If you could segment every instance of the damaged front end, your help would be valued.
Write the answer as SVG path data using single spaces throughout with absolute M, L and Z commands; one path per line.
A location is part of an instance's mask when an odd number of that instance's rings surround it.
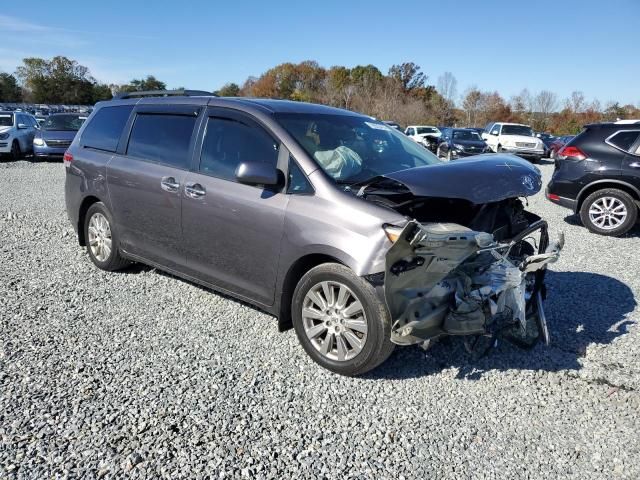
M 553 244 L 549 243 L 547 223 L 536 215 L 525 210 L 521 199 L 536 194 L 542 185 L 540 170 L 528 162 L 510 155 L 483 155 L 460 161 L 402 170 L 371 179 L 359 187 L 358 196 L 399 213 L 410 221 L 402 228 L 386 225 L 387 235 L 394 242 L 385 257 L 384 296 L 393 321 L 391 339 L 396 344 L 405 345 L 428 342 L 443 335 L 465 335 L 469 349 L 482 352 L 482 345 L 492 345 L 498 335 L 522 346 L 531 347 L 540 339 L 548 344 L 549 338 L 542 304 L 546 266 L 557 260 L 564 243 L 563 237 Z
M 544 294 L 543 282 L 546 265 L 557 260 L 564 240 L 549 244 L 546 222 L 527 212 L 523 212 L 531 222 L 511 239 L 497 241 L 493 234 L 479 231 L 454 223 L 420 223 L 412 220 L 405 226 L 386 256 L 386 267 L 384 288 L 385 298 L 393 320 L 391 340 L 396 344 L 407 345 L 433 340 L 443 335 L 483 336 L 493 338 L 502 336 L 522 346 L 532 346 L 540 339 L 548 343 L 549 337 L 541 301 Z M 473 348 L 475 341 L 468 344 Z

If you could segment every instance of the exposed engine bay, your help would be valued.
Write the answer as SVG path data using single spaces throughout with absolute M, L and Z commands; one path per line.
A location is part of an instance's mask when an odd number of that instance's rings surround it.
M 444 335 L 465 335 L 468 349 L 485 351 L 499 337 L 505 338 L 520 346 L 531 347 L 539 340 L 550 342 L 542 303 L 545 293 L 543 282 L 546 266 L 557 260 L 564 241 L 563 236 L 556 242 L 549 244 L 546 222 L 524 209 L 523 202 L 517 197 L 479 204 L 460 198 L 415 197 L 403 184 L 387 178 L 358 192 L 367 199 L 393 209 L 412 219 L 404 228 L 386 255 L 384 294 L 393 321 L 391 339 L 395 344 L 406 345 L 428 342 Z

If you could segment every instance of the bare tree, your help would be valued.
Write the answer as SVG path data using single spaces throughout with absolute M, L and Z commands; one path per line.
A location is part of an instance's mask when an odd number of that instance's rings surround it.
M 556 94 L 550 91 L 542 90 L 535 97 L 533 101 L 533 108 L 534 114 L 533 119 L 534 127 L 539 130 L 546 130 L 550 122 L 551 115 L 557 110 L 558 102 Z
M 463 98 L 462 107 L 465 111 L 467 119 L 467 126 L 476 126 L 477 120 L 477 115 L 481 105 L 482 93 L 475 86 L 471 86 L 466 92 Z
M 457 92 L 457 81 L 454 75 L 450 72 L 446 72 L 438 78 L 438 85 L 437 90 L 440 95 L 446 100 L 450 103 L 455 103 L 455 99 Z
M 566 107 L 567 108 L 574 113 L 583 113 L 585 106 L 585 98 L 583 92 L 579 91 L 575 91 L 571 93 L 570 98 L 565 101 Z

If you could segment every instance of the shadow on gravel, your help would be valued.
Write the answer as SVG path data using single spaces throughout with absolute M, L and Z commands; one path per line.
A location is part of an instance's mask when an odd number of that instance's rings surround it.
M 419 347 L 398 348 L 385 364 L 364 377 L 371 379 L 400 379 L 427 376 L 449 368 L 458 368 L 457 378 L 477 380 L 486 372 L 517 369 L 546 371 L 577 370 L 581 368 L 579 360 L 584 355 L 589 344 L 609 344 L 617 337 L 626 333 L 632 322 L 626 319 L 627 315 L 635 309 L 636 303 L 632 290 L 625 284 L 608 276 L 583 272 L 560 272 L 548 271 L 547 278 L 548 296 L 545 306 L 552 341 L 550 348 L 540 344 L 528 351 L 520 349 L 503 340 L 489 355 L 476 361 L 467 353 L 460 338 L 446 337 L 426 352 Z
M 583 227 L 582 223 L 578 214 L 570 214 L 563 219 L 567 224 L 581 227 L 585 229 L 585 234 L 592 235 L 597 235 L 590 232 L 584 227 Z M 617 238 L 621 238 L 640 237 L 640 223 L 639 223 L 627 233 Z M 609 237 L 614 239 L 617 237 Z

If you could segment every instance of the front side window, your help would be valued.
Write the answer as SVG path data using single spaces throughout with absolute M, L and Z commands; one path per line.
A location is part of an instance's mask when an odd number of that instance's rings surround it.
M 501 135 L 515 135 L 530 136 L 530 137 L 534 136 L 533 131 L 530 127 L 522 125 L 503 125 Z
M 615 134 L 607 140 L 608 142 L 618 148 L 626 152 L 629 152 L 633 144 L 634 145 L 640 134 L 640 131 L 622 131 Z
M 190 164 L 189 148 L 197 117 L 193 115 L 159 114 L 139 113 L 136 117 L 131 133 L 127 150 L 127 155 L 160 163 L 169 166 L 186 169 Z
M 115 152 L 125 124 L 126 123 L 133 108 L 133 105 L 121 105 L 123 106 L 103 107 L 97 112 L 85 129 L 82 135 L 82 146 L 110 152 Z
M 410 168 L 440 163 L 439 159 L 426 149 L 412 141 L 406 136 L 381 122 L 360 115 L 306 114 L 281 113 L 276 115 L 277 120 L 296 140 L 324 171 L 338 183 L 349 184 L 361 182 L 376 176 Z
M 209 117 L 207 124 L 200 162 L 200 172 L 216 177 L 232 181 L 236 181 L 236 169 L 241 163 L 254 162 L 264 162 L 276 167 L 278 155 L 278 143 L 260 127 L 247 124 L 235 119 L 218 117 Z

